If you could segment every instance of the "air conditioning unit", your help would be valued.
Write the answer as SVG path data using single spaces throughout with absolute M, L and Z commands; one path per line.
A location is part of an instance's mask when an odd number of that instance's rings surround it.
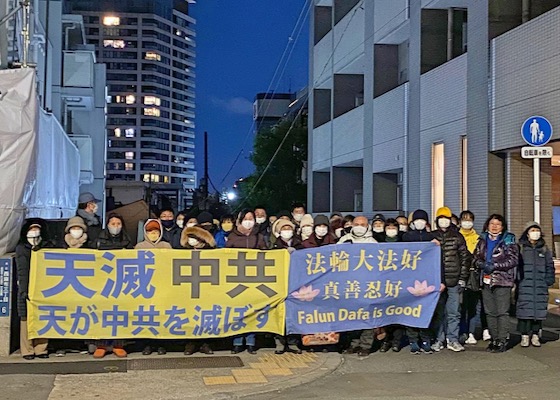
M 94 182 L 93 164 L 93 151 L 92 140 L 89 135 L 69 135 L 69 137 L 74 144 L 77 148 L 79 152 L 80 156 L 80 185 L 91 184 Z

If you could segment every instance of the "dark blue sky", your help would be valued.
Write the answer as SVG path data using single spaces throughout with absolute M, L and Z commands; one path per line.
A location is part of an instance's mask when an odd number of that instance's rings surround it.
M 252 105 L 255 95 L 267 89 L 304 5 L 310 3 L 305 0 L 242 0 L 238 1 L 224 0 L 199 0 L 192 8 L 192 15 L 197 19 L 196 136 L 196 164 L 199 180 L 203 174 L 203 131 L 209 131 L 209 176 L 218 189 L 231 186 L 236 179 L 250 174 L 254 168 L 248 157 L 252 149 L 254 137 L 252 132 L 246 143 L 244 153 L 225 181 L 221 182 L 239 152 L 252 124 Z M 286 92 L 290 87 L 294 92 L 306 86 L 308 78 L 308 17 L 278 87 L 278 92 Z M 276 79 L 272 87 L 276 86 Z

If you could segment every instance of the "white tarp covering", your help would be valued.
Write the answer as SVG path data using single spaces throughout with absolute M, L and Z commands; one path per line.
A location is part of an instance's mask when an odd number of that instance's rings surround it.
M 36 167 L 33 178 L 26 190 L 24 202 L 28 210 L 26 217 L 37 217 L 48 219 L 71 218 L 76 212 L 80 181 L 80 159 L 79 152 L 55 117 L 40 110 L 39 115 L 39 128 Z
M 25 215 L 25 209 L 23 205 L 24 191 L 28 181 L 28 174 L 33 163 L 36 140 L 36 131 L 37 101 L 35 91 L 35 71 L 31 69 L 18 69 L 16 70 L 0 70 L 0 256 L 12 250 L 18 241 L 20 227 Z

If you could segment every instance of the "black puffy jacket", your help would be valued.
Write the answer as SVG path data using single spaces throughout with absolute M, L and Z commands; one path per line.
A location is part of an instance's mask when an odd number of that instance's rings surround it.
M 469 271 L 472 261 L 472 256 L 468 250 L 466 244 L 464 237 L 455 229 L 451 227 L 445 231 L 439 230 L 433 232 L 435 238 L 440 242 L 442 254 L 441 258 L 445 277 L 445 285 L 448 287 L 455 287 L 460 280 L 466 281 L 469 275 Z

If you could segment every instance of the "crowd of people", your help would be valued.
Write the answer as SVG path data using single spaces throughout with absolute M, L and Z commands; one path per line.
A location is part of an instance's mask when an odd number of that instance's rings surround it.
M 46 339 L 28 339 L 26 320 L 31 251 L 53 247 L 72 249 L 87 248 L 103 250 L 168 248 L 197 250 L 221 248 L 260 249 L 287 249 L 290 253 L 298 250 L 345 243 L 434 242 L 441 247 L 441 273 L 440 296 L 429 328 L 423 329 L 401 326 L 393 326 L 342 333 L 336 350 L 365 357 L 375 350 L 399 352 L 407 343 L 412 354 L 440 352 L 444 347 L 455 352 L 465 351 L 464 345 L 474 345 L 479 340 L 489 341 L 487 350 L 494 353 L 505 352 L 509 345 L 509 313 L 512 297 L 516 298 L 516 311 L 522 347 L 541 347 L 539 333 L 547 314 L 548 288 L 556 281 L 552 254 L 545 242 L 539 223 L 529 221 L 519 240 L 508 230 L 505 217 L 494 213 L 486 219 L 480 235 L 473 229 L 475 215 L 466 209 L 456 217 L 447 206 L 437 209 L 432 227 L 427 212 L 419 209 L 406 216 L 387 218 L 380 214 L 375 215 L 371 221 L 363 215 L 343 215 L 335 212 L 328 216 L 307 214 L 303 204 L 293 204 L 290 210 L 282 211 L 275 215 L 268 215 L 265 207 L 244 210 L 235 215 L 227 214 L 217 220 L 206 210 L 195 217 L 168 209 L 161 210 L 158 217 L 145 221 L 142 241 L 135 245 L 127 233 L 123 218 L 115 213 L 109 214 L 104 229 L 97 213 L 99 201 L 89 192 L 80 195 L 77 215 L 67 221 L 62 243 L 52 243 L 46 221 L 34 217 L 25 221 L 16 253 L 18 287 L 17 308 L 21 320 L 20 345 L 24 359 L 49 358 Z M 126 357 L 125 342 L 120 339 L 90 342 L 90 351 L 96 359 L 111 351 L 118 357 Z M 275 336 L 277 355 L 286 352 L 301 353 L 303 348 L 299 335 Z M 251 354 L 257 353 L 255 332 L 234 337 L 231 352 L 236 354 L 246 350 Z M 198 351 L 207 354 L 213 354 L 210 340 L 185 340 L 184 355 L 190 355 Z M 145 340 L 142 354 L 166 354 L 165 341 Z M 333 346 L 320 348 L 327 352 Z M 312 346 L 306 350 L 318 350 Z

